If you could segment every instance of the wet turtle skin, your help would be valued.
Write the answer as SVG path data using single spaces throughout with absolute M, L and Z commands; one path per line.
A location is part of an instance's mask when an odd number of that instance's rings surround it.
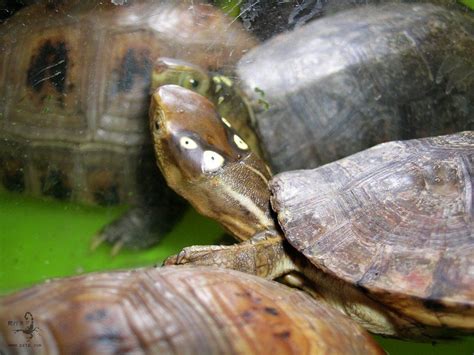
M 474 263 L 474 217 L 472 197 L 474 162 L 474 132 L 470 131 L 453 135 L 381 144 L 365 151 L 313 170 L 300 170 L 282 173 L 274 177 L 270 185 L 272 206 L 278 215 L 278 221 L 289 243 L 319 269 L 347 283 L 351 284 L 376 301 L 427 326 L 472 332 L 474 328 L 474 276 L 471 271 Z
M 369 6 L 318 19 L 294 31 L 277 36 L 252 50 L 240 60 L 237 69 L 240 86 L 254 113 L 254 124 L 267 160 L 275 171 L 315 167 L 344 157 L 382 142 L 452 133 L 474 129 L 474 18 L 471 14 L 452 11 L 429 4 L 391 4 L 375 7 Z
M 92 274 L 51 281 L 0 299 L 0 351 L 7 353 L 18 349 L 12 344 L 32 344 L 24 351 L 48 354 L 54 353 L 109 354 L 125 353 L 144 354 L 307 354 L 325 353 L 384 354 L 382 350 L 361 327 L 332 309 L 318 303 L 300 291 L 250 275 L 234 271 L 212 268 L 165 267 Z
M 35 196 L 53 197 L 61 200 L 103 205 L 125 203 L 137 206 L 137 210 L 133 211 L 107 232 L 109 240 L 146 245 L 156 241 L 156 233 L 164 233 L 180 215 L 184 205 L 166 186 L 155 168 L 147 124 L 150 77 L 153 63 L 160 56 L 171 56 L 191 61 L 209 70 L 228 68 L 255 42 L 237 25 L 230 25 L 230 20 L 210 5 L 190 4 L 185 1 L 134 1 L 124 6 L 116 6 L 112 2 L 78 1 L 42 1 L 21 10 L 0 26 L 0 97 L 0 182 L 8 190 L 22 192 Z M 136 228 L 143 237 L 140 243 L 124 237 L 129 227 Z

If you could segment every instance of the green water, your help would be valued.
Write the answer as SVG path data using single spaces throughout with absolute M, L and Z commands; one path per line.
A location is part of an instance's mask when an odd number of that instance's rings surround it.
M 100 270 L 134 267 L 159 264 L 168 256 L 177 252 L 186 246 L 194 244 L 213 244 L 222 236 L 222 230 L 216 223 L 200 216 L 192 210 L 188 211 L 182 220 L 170 234 L 166 236 L 158 246 L 142 252 L 122 250 L 118 256 L 112 257 L 109 246 L 103 245 L 93 252 L 89 248 L 90 240 L 100 228 L 121 214 L 126 208 L 111 208 L 87 207 L 50 201 L 40 201 L 0 191 L 0 294 L 4 294 L 33 284 L 52 277 L 58 277 Z M 420 355 L 449 354 L 474 355 L 474 337 L 459 341 L 438 344 L 412 343 L 376 337 L 377 341 L 392 355 L 413 354 Z
M 474 10 L 474 0 L 460 0 L 461 4 L 462 3 L 471 9 Z
M 42 201 L 0 192 L 0 294 L 30 285 L 49 278 L 71 275 L 92 271 L 134 267 L 159 264 L 168 256 L 192 244 L 213 244 L 222 234 L 222 229 L 214 222 L 204 218 L 191 209 L 186 213 L 180 224 L 155 247 L 144 251 L 122 250 L 115 258 L 110 255 L 111 247 L 104 244 L 92 252 L 89 247 L 92 238 L 100 228 L 117 217 L 127 209 L 123 207 L 108 208 L 80 206 L 75 204 L 66 204 L 53 201 Z M 199 225 L 199 240 L 195 237 L 196 225 Z

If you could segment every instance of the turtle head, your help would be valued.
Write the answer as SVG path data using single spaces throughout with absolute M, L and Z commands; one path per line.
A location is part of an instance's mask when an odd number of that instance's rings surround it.
M 250 109 L 243 98 L 242 94 L 231 77 L 220 73 L 209 71 L 199 66 L 186 61 L 172 58 L 160 57 L 153 66 L 152 75 L 151 92 L 153 93 L 159 86 L 175 84 L 189 89 L 206 97 L 213 102 L 221 113 L 245 139 L 248 144 L 255 149 L 259 150 L 257 137 L 250 126 Z
M 150 125 L 158 164 L 169 186 L 189 201 L 201 213 L 217 220 L 240 239 L 247 239 L 257 232 L 275 225 L 270 215 L 268 181 L 271 174 L 263 161 L 250 151 L 249 147 L 233 129 L 230 123 L 217 112 L 212 102 L 201 95 L 176 85 L 166 85 L 158 88 L 153 94 L 150 109 Z
M 161 57 L 155 62 L 152 72 L 151 92 L 164 85 L 178 85 L 196 92 L 214 101 L 214 103 L 220 105 L 232 100 L 232 98 L 239 95 L 236 91 L 234 85 L 233 80 L 228 76 L 214 72 L 210 72 L 199 66 L 183 60 L 173 58 Z
M 182 60 L 172 58 L 160 57 L 155 63 L 152 72 L 151 90 L 154 91 L 159 87 L 165 85 L 175 84 L 194 91 L 202 95 L 207 96 L 211 85 L 211 77 L 204 69 L 199 66 Z
M 187 182 L 195 182 L 218 176 L 225 168 L 226 164 L 233 163 L 246 159 L 251 153 L 248 146 L 231 127 L 227 120 L 219 115 L 210 101 L 201 95 L 176 85 L 166 85 L 158 88 L 153 95 L 150 110 L 150 119 L 151 129 L 160 167 L 166 177 L 174 170 L 174 174 L 170 175 L 168 182 L 173 188 L 183 180 Z

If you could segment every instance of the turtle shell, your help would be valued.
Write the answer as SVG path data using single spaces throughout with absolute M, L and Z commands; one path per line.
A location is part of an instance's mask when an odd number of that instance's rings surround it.
M 92 203 L 107 204 L 122 202 L 134 202 L 143 195 L 140 185 L 152 185 L 156 177 L 153 154 L 149 144 L 147 116 L 152 63 L 160 56 L 173 57 L 191 61 L 209 70 L 226 68 L 236 62 L 245 50 L 255 44 L 244 30 L 210 5 L 195 4 L 191 7 L 185 2 L 133 0 L 122 6 L 115 5 L 113 1 L 42 1 L 21 10 L 0 26 L 0 178 L 7 189 Z M 145 184 L 143 177 L 152 176 Z
M 313 170 L 302 170 L 279 174 L 271 181 L 272 204 L 278 215 L 278 220 L 289 242 L 318 268 L 352 285 L 393 310 L 427 325 L 470 330 L 474 329 L 474 225 L 473 192 L 474 132 L 470 131 L 453 135 L 381 144 L 362 152 Z
M 361 327 L 336 311 L 318 303 L 304 293 L 258 277 L 230 270 L 205 268 L 165 267 L 116 272 L 92 274 L 54 281 L 37 286 L 0 299 L 0 350 L 7 352 L 28 343 L 30 349 L 44 353 L 115 354 L 119 353 L 194 354 L 307 354 L 324 353 L 383 354 L 382 350 Z
M 474 28 L 474 18 L 471 14 L 452 11 L 429 4 L 390 4 L 377 7 L 368 6 L 319 19 L 291 32 L 277 36 L 253 49 L 240 60 L 237 69 L 242 88 L 255 113 L 255 125 L 268 161 L 277 172 L 318 166 L 344 157 L 383 142 L 439 135 L 474 129 Z

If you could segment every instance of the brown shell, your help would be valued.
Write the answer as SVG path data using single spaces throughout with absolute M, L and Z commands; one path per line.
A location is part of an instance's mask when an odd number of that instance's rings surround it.
M 282 173 L 274 178 L 271 185 L 273 206 L 278 213 L 278 220 L 289 242 L 301 252 L 317 267 L 357 287 L 374 299 L 425 324 L 474 330 L 474 241 L 473 188 L 474 132 L 469 131 L 453 135 L 415 140 L 386 143 L 314 170 L 304 170 Z
M 137 0 L 129 1 L 123 6 L 114 5 L 112 1 L 73 1 L 42 1 L 21 10 L 0 26 L 0 142 L 0 179 L 7 188 L 35 195 L 44 195 L 93 203 L 135 202 L 140 193 L 141 177 L 150 175 L 149 171 L 140 173 L 150 165 L 156 171 L 151 148 L 144 155 L 142 146 L 149 145 L 147 118 L 152 63 L 161 55 L 190 61 L 205 68 L 214 70 L 233 65 L 247 49 L 256 43 L 242 28 L 212 6 L 191 2 Z M 56 191 L 50 185 L 57 185 Z
M 78 353 L 85 354 L 108 353 L 207 354 L 317 354 L 321 353 L 362 354 L 379 354 L 384 353 L 365 331 L 353 322 L 331 309 L 317 303 L 305 294 L 277 283 L 235 271 L 211 268 L 167 267 L 93 274 L 52 281 L 17 293 L 0 300 L 0 347 L 1 351 L 17 350 L 24 344 L 28 344 L 27 350 L 42 353 Z M 28 336 L 25 331 L 37 328 Z

